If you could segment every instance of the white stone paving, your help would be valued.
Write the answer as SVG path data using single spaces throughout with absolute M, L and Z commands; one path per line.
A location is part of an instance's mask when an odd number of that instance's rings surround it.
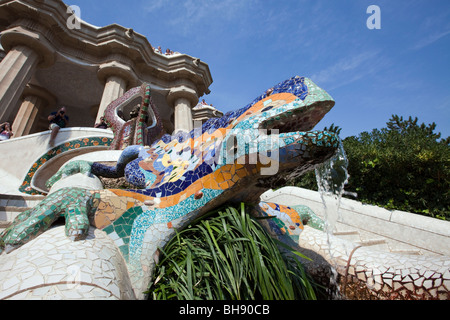
M 134 295 L 123 258 L 112 240 L 103 231 L 91 228 L 86 240 L 74 242 L 66 237 L 63 226 L 58 226 L 49 230 L 20 248 L 8 254 L 0 255 L 0 299 L 59 299 L 68 300 L 73 299 L 77 300 L 84 299 L 135 299 Z

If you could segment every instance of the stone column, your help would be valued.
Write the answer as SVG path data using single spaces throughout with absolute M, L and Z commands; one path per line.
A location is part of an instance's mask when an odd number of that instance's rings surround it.
M 12 126 L 14 133 L 14 137 L 19 137 L 24 136 L 29 134 L 33 125 L 39 110 L 43 103 L 42 99 L 38 97 L 34 96 L 26 96 L 20 107 L 19 111 L 16 116 Z
M 174 84 L 167 97 L 167 101 L 169 106 L 173 106 L 174 110 L 174 124 L 175 128 L 174 133 L 180 130 L 190 132 L 193 128 L 193 124 L 192 109 L 198 102 L 198 97 L 195 89 L 195 86 L 186 80 L 179 80 L 177 84 Z
M 30 134 L 33 129 L 34 125 L 39 121 L 38 115 L 40 110 L 48 104 L 52 105 L 56 105 L 56 98 L 43 88 L 42 88 L 28 84 L 25 88 L 22 97 L 23 97 L 23 101 L 12 125 L 14 133 L 14 137 L 18 137 L 23 136 Z
M 178 98 L 175 102 L 174 106 L 175 118 L 175 132 L 181 130 L 189 132 L 193 129 L 192 107 L 189 100 L 185 98 Z
M 100 122 L 100 118 L 103 116 L 106 109 L 109 104 L 124 94 L 126 89 L 126 81 L 120 77 L 116 76 L 111 76 L 107 78 L 101 101 L 97 115 L 96 119 L 96 123 Z
M 27 83 L 29 82 L 37 64 L 39 58 L 38 54 L 31 49 L 23 45 L 19 45 L 11 49 L 0 64 L 0 122 L 9 121 L 11 116 L 14 116 L 18 102 Z
M 35 29 L 39 28 L 34 21 L 23 19 L 19 22 L 24 25 L 13 27 L 2 32 L 1 43 L 7 54 L 0 64 L 0 122 L 9 121 L 16 116 L 17 110 L 21 96 L 26 85 L 30 80 L 36 68 L 46 68 L 54 64 L 55 60 L 55 51 L 51 43 L 39 32 L 35 30 L 30 30 L 25 26 L 31 26 Z
M 103 116 L 106 109 L 109 104 L 124 94 L 129 86 L 135 86 L 138 82 L 137 77 L 132 69 L 128 64 L 132 63 L 119 55 L 112 55 L 110 58 L 116 59 L 115 60 L 102 64 L 98 72 L 98 77 L 101 81 L 105 82 L 105 86 L 96 119 L 96 123 L 100 122 L 100 118 Z M 127 64 L 122 62 L 122 60 L 127 60 Z

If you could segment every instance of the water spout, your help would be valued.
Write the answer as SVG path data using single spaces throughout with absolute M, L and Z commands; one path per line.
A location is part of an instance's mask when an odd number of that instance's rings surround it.
M 325 217 L 327 228 L 327 232 L 332 232 L 339 217 L 339 210 L 341 198 L 345 191 L 344 188 L 348 181 L 349 176 L 348 171 L 348 159 L 341 140 L 340 139 L 338 149 L 335 155 L 327 161 L 316 167 L 315 171 L 318 188 L 320 194 L 325 208 Z
M 337 222 L 340 217 L 339 209 L 342 196 L 345 192 L 344 188 L 347 183 L 349 178 L 348 169 L 348 160 L 341 139 L 339 142 L 339 147 L 335 155 L 327 161 L 316 167 L 315 171 L 318 188 L 324 207 L 324 211 L 325 231 L 327 235 L 327 242 L 331 259 L 334 260 L 331 242 L 331 238 Z M 335 267 L 336 263 L 331 266 L 330 284 L 329 286 L 330 294 L 332 299 L 340 299 L 339 287 L 337 283 L 337 272 Z

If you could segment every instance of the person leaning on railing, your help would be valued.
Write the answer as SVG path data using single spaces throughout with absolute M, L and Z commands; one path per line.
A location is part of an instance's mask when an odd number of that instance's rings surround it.
M 50 124 L 49 128 L 51 131 L 50 141 L 49 142 L 50 146 L 53 146 L 54 144 L 55 139 L 58 133 L 61 128 L 65 128 L 68 124 L 69 118 L 66 114 L 66 109 L 65 107 L 61 107 L 58 111 L 52 112 L 48 117 Z

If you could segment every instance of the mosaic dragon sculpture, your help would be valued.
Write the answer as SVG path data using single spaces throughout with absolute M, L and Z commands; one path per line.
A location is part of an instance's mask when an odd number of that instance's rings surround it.
M 334 100 L 323 90 L 306 78 L 296 76 L 273 87 L 270 93 L 265 93 L 243 108 L 217 119 L 211 119 L 190 133 L 180 132 L 172 136 L 164 135 L 149 146 L 135 145 L 126 147 L 114 167 L 83 161 L 71 161 L 47 182 L 49 187 L 59 180 L 76 173 L 106 177 L 124 177 L 138 190 L 107 189 L 94 191 L 80 188 L 64 188 L 50 194 L 38 206 L 19 215 L 13 223 L 1 236 L 1 247 L 7 252 L 14 250 L 47 230 L 58 217 L 65 216 L 66 235 L 74 240 L 84 239 L 91 225 L 102 230 L 113 239 L 125 259 L 133 288 L 138 295 L 147 289 L 155 263 L 153 258 L 177 230 L 187 226 L 190 221 L 229 201 L 259 204 L 260 195 L 268 189 L 283 185 L 287 179 L 303 174 L 333 156 L 338 148 L 339 138 L 332 132 L 310 131 L 334 105 Z M 277 233 L 297 236 L 303 227 L 298 213 L 290 208 L 268 203 L 260 203 L 259 215 L 279 215 L 275 223 L 268 227 Z M 147 112 L 150 107 L 154 109 L 149 86 L 142 86 L 142 111 Z

